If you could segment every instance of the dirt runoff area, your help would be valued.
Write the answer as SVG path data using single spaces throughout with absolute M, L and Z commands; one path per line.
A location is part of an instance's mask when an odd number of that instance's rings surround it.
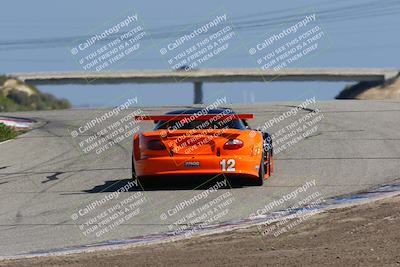
M 355 266 L 400 266 L 400 195 L 395 197 L 367 204 L 342 209 L 334 210 L 312 216 L 289 231 L 276 237 L 274 235 L 262 236 L 259 229 L 255 227 L 243 230 L 208 236 L 199 237 L 175 242 L 117 250 L 64 256 L 36 258 L 0 262 L 0 266 L 148 266 L 274 266 L 278 265 L 293 266 Z

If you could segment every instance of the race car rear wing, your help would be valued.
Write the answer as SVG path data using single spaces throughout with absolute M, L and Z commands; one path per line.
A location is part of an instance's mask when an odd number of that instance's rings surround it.
M 254 114 L 208 114 L 204 115 L 190 114 L 168 114 L 166 115 L 149 115 L 151 116 L 144 115 L 134 116 L 135 121 L 136 120 L 160 121 L 179 120 L 186 119 L 193 120 L 208 120 L 215 119 L 213 120 L 235 119 L 252 119 L 254 118 Z

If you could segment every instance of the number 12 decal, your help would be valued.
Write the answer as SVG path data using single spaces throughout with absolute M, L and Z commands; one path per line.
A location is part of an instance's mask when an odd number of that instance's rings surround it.
M 220 162 L 221 167 L 222 171 L 233 172 L 235 172 L 236 168 L 235 170 L 235 165 L 236 163 L 234 159 L 230 159 L 226 160 L 227 159 L 222 159 Z

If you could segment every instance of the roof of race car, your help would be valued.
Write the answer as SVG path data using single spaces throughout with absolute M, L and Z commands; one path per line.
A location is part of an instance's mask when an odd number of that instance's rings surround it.
M 210 109 L 208 110 L 204 108 L 193 108 L 189 109 L 186 109 L 171 111 L 164 114 L 194 114 L 198 112 L 202 112 L 207 111 L 208 114 L 215 114 L 224 113 L 222 112 L 229 114 L 236 114 L 234 111 L 228 108 Z
M 165 113 L 166 116 L 170 115 L 177 116 L 182 116 L 201 113 L 203 117 L 204 116 L 215 116 L 211 114 L 224 114 L 225 116 L 229 116 L 232 114 L 237 114 L 232 109 L 228 108 L 209 109 L 203 108 L 191 108 L 189 109 L 184 109 L 172 111 Z M 240 119 L 235 119 L 226 121 L 221 127 L 228 127 L 234 129 L 242 129 L 242 130 L 246 129 L 246 124 L 243 120 L 239 118 Z M 153 121 L 157 124 L 156 125 L 155 129 L 162 129 L 167 128 L 167 122 L 163 119 Z M 201 121 L 201 119 L 197 120 L 197 119 L 193 122 L 187 123 L 185 127 L 182 125 L 178 126 L 182 129 L 193 129 L 197 127 L 192 124 L 197 121 Z M 239 114 L 242 115 L 253 115 L 251 114 Z M 150 118 L 154 118 L 154 116 L 149 116 Z M 162 115 L 158 117 L 163 117 Z

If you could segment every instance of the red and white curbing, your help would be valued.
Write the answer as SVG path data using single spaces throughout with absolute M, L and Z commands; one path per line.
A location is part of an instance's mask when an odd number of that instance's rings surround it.
M 2 123 L 9 127 L 13 128 L 18 131 L 22 131 L 31 129 L 36 122 L 36 121 L 28 119 L 23 118 L 19 118 L 11 117 L 0 116 L 0 123 Z

